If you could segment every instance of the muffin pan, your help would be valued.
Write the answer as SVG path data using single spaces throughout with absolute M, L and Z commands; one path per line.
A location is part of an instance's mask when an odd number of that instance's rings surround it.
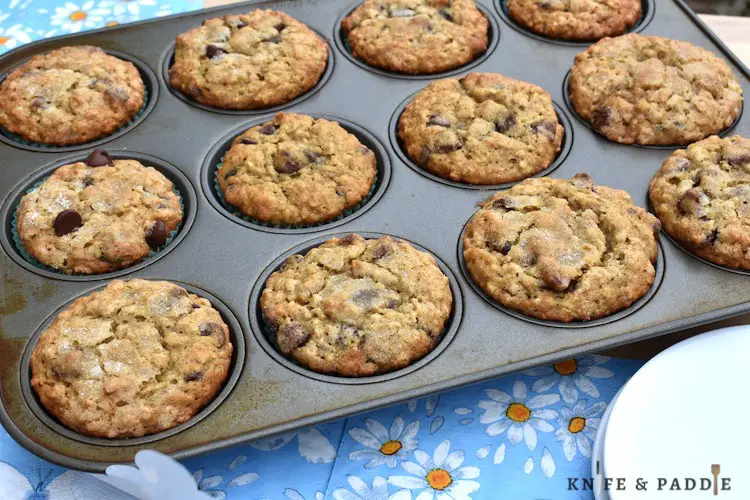
M 340 38 L 340 19 L 353 8 L 350 0 L 320 0 L 239 4 L 33 43 L 0 57 L 0 75 L 37 53 L 72 44 L 92 44 L 143 63 L 142 73 L 159 75 L 149 84 L 150 109 L 125 130 L 83 147 L 82 156 L 95 147 L 107 149 L 114 156 L 148 160 L 174 181 L 185 202 L 185 223 L 171 244 L 152 258 L 114 274 L 81 277 L 43 271 L 25 262 L 11 243 L 11 220 L 22 193 L 56 167 L 77 158 L 64 148 L 31 148 L 6 139 L 0 142 L 1 247 L 0 320 L 0 422 L 19 443 L 48 460 L 75 468 L 99 472 L 112 463 L 130 462 L 142 444 L 180 459 L 524 369 L 714 321 L 750 311 L 749 277 L 714 267 L 688 255 L 667 238 L 661 238 L 656 281 L 647 296 L 631 308 L 604 319 L 572 326 L 531 320 L 504 310 L 478 292 L 462 270 L 460 234 L 479 203 L 495 188 L 469 189 L 434 179 L 407 161 L 394 137 L 394 124 L 405 100 L 439 76 L 411 78 L 372 69 L 352 60 Z M 187 103 L 170 90 L 161 70 L 168 65 L 175 37 L 211 17 L 246 11 L 254 7 L 281 9 L 327 37 L 331 54 L 325 76 L 314 91 L 284 107 L 286 111 L 334 117 L 377 153 L 379 181 L 369 199 L 358 210 L 336 221 L 312 227 L 279 229 L 252 224 L 229 213 L 214 190 L 212 173 L 231 139 L 252 123 L 271 118 L 273 110 L 243 116 Z M 61 428 L 38 404 L 29 388 L 28 353 L 39 333 L 60 308 L 115 277 L 165 279 L 192 287 L 222 309 L 234 336 L 237 355 L 231 377 L 220 396 L 196 417 L 175 429 L 141 439 L 93 440 Z M 289 252 L 309 249 L 329 237 L 354 232 L 371 237 L 381 233 L 403 238 L 435 255 L 450 279 L 454 298 L 454 313 L 435 351 L 409 367 L 389 374 L 355 380 L 311 373 L 281 356 L 268 338 L 259 315 L 257 298 L 265 280 Z M 597 183 L 628 191 L 638 206 L 647 207 L 647 183 L 672 149 L 618 145 L 596 134 L 565 106 L 564 78 L 584 45 L 569 45 L 526 34 L 508 24 L 492 0 L 478 2 L 491 19 L 492 41 L 487 54 L 459 71 L 496 72 L 539 85 L 552 95 L 567 138 L 550 177 L 563 178 L 587 171 Z M 750 96 L 750 73 L 701 23 L 681 0 L 648 2 L 651 21 L 639 27 L 645 33 L 686 40 L 710 49 L 729 61 L 746 94 Z M 744 113 L 728 133 L 750 136 L 750 119 Z

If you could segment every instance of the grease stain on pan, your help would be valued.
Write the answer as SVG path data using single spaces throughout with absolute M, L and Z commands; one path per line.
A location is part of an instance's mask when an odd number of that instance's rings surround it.
M 26 300 L 22 292 L 23 285 L 22 281 L 10 275 L 7 270 L 3 272 L 3 281 L 4 285 L 2 290 L 3 294 L 0 300 L 0 316 L 4 316 L 18 313 L 26 307 Z

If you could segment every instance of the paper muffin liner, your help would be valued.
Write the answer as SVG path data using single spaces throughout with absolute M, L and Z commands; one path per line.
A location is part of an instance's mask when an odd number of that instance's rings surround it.
M 15 134 L 0 126 L 0 134 L 18 143 L 28 146 L 36 147 L 53 150 L 67 148 L 84 146 L 107 138 L 112 136 L 129 127 L 143 115 L 148 106 L 150 97 L 144 81 L 144 101 L 142 106 L 133 118 L 124 125 L 115 130 L 109 134 L 95 138 L 87 142 L 64 145 L 55 145 L 44 143 L 30 141 Z
M 376 167 L 376 172 L 367 194 L 354 206 L 344 211 L 336 217 L 326 220 L 310 224 L 276 224 L 252 218 L 244 214 L 236 207 L 230 204 L 225 198 L 219 184 L 218 173 L 223 163 L 223 156 L 221 161 L 215 165 L 213 176 L 214 180 L 213 184 L 214 190 L 224 208 L 234 216 L 251 223 L 265 227 L 281 229 L 303 229 L 322 226 L 338 221 L 354 213 L 364 206 L 369 201 L 376 189 L 379 178 L 379 174 Z
M 20 237 L 17 220 L 20 207 L 20 200 L 18 205 L 14 211 L 11 222 L 11 238 L 16 249 L 21 256 L 29 263 L 42 270 L 60 274 L 78 276 L 95 276 L 98 274 L 78 273 L 66 273 L 42 263 L 28 253 L 23 244 Z M 183 225 L 185 213 L 185 207 L 183 199 L 179 190 L 173 186 L 173 191 L 178 197 L 182 215 L 182 219 L 175 229 L 170 232 L 164 244 L 155 250 L 151 249 L 148 255 L 140 261 L 133 264 L 127 267 L 115 270 L 116 271 L 123 270 L 153 257 L 166 248 L 174 239 L 181 229 Z M 33 191 L 46 181 L 51 175 L 35 183 L 31 188 L 27 189 L 24 195 Z

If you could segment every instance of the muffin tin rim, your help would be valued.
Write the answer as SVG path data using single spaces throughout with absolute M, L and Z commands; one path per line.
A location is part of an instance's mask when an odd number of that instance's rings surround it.
M 545 327 L 568 329 L 578 329 L 600 327 L 623 319 L 639 311 L 655 296 L 663 281 L 666 270 L 666 261 L 659 233 L 655 235 L 657 247 L 657 255 L 656 260 L 653 264 L 655 271 L 654 280 L 646 293 L 628 306 L 603 317 L 582 321 L 572 321 L 568 323 L 560 321 L 546 320 L 525 314 L 502 304 L 483 290 L 479 284 L 474 281 L 464 259 L 464 241 L 467 225 L 481 209 L 475 212 L 467 221 L 460 232 L 457 247 L 457 259 L 463 276 L 475 293 L 491 306 L 503 313 L 523 321 Z
M 250 328 L 256 340 L 266 354 L 283 367 L 301 376 L 327 383 L 342 385 L 367 385 L 385 382 L 410 374 L 430 363 L 447 349 L 457 334 L 462 320 L 464 305 L 460 284 L 455 274 L 445 262 L 433 252 L 409 239 L 391 234 L 366 231 L 352 231 L 324 235 L 304 241 L 277 256 L 261 273 L 253 286 L 248 303 L 248 314 L 250 321 Z M 333 238 L 342 238 L 351 234 L 356 234 L 368 240 L 381 238 L 385 236 L 408 243 L 416 249 L 433 257 L 442 273 L 447 277 L 453 300 L 451 312 L 435 346 L 421 358 L 402 368 L 386 373 L 360 377 L 348 377 L 340 375 L 320 373 L 301 365 L 280 353 L 268 337 L 271 332 L 264 319 L 260 307 L 260 297 L 270 276 L 292 255 L 306 253 Z
M 297 105 L 312 97 L 324 88 L 334 71 L 335 61 L 334 52 L 329 41 L 320 32 L 306 24 L 304 25 L 313 32 L 325 43 L 328 55 L 325 68 L 315 85 L 308 90 L 289 101 L 281 104 L 269 107 L 243 110 L 218 108 L 197 102 L 170 85 L 169 70 L 173 64 L 176 45 L 176 41 L 171 42 L 159 58 L 160 77 L 169 93 L 181 101 L 197 109 L 212 113 L 234 116 L 244 116 L 251 117 L 266 114 L 277 113 Z
M 741 121 L 744 111 L 744 106 L 745 98 L 743 95 L 740 105 L 740 109 L 738 115 L 732 123 L 717 133 L 713 134 L 709 134 L 700 139 L 683 144 L 657 144 L 621 143 L 610 139 L 593 129 L 590 121 L 586 120 L 577 112 L 570 96 L 569 80 L 572 72 L 572 66 L 567 72 L 562 83 L 562 89 L 563 99 L 567 108 L 575 117 L 580 122 L 593 133 L 598 137 L 607 142 L 616 146 L 633 147 L 656 150 L 673 151 L 677 149 L 685 149 L 690 145 L 712 136 L 716 135 L 722 138 L 728 136 Z
M 228 210 L 219 198 L 214 186 L 214 176 L 221 159 L 231 147 L 233 140 L 250 128 L 272 120 L 275 115 L 259 117 L 234 127 L 231 131 L 225 134 L 213 145 L 204 158 L 200 170 L 200 183 L 205 197 L 213 208 L 220 214 L 233 222 L 246 228 L 269 233 L 284 234 L 301 234 L 319 232 L 334 228 L 354 220 L 369 210 L 380 201 L 388 187 L 391 178 L 392 162 L 387 149 L 377 137 L 365 127 L 346 119 L 326 113 L 300 111 L 296 113 L 287 113 L 309 116 L 315 119 L 324 119 L 338 123 L 345 130 L 356 137 L 358 141 L 372 150 L 376 157 L 376 166 L 377 174 L 374 180 L 375 185 L 369 197 L 360 201 L 361 206 L 348 214 L 315 224 L 298 227 L 287 227 L 271 225 L 267 226 L 246 220 Z M 370 148 L 370 144 L 375 145 L 375 150 Z M 364 137 L 368 144 L 363 143 L 362 137 Z
M 476 7 L 488 19 L 488 41 L 487 50 L 471 61 L 456 68 L 442 72 L 427 74 L 413 74 L 399 73 L 372 66 L 354 56 L 349 49 L 343 30 L 341 26 L 343 19 L 350 15 L 354 10 L 362 4 L 364 0 L 357 0 L 355 4 L 348 5 L 335 20 L 332 37 L 337 49 L 348 61 L 362 69 L 379 76 L 410 81 L 426 81 L 451 77 L 475 68 L 488 60 L 499 44 L 501 36 L 500 25 L 491 9 L 477 1 L 475 3 Z
M 229 328 L 233 350 L 228 375 L 221 387 L 212 400 L 188 420 L 171 428 L 155 433 L 133 438 L 106 438 L 89 436 L 66 427 L 43 407 L 31 385 L 31 376 L 30 357 L 41 336 L 57 317 L 79 299 L 103 290 L 109 285 L 111 281 L 81 291 L 50 314 L 28 339 L 24 347 L 18 374 L 24 402 L 38 420 L 54 432 L 66 438 L 90 445 L 113 447 L 138 446 L 168 438 L 187 430 L 202 421 L 217 409 L 230 395 L 241 377 L 245 364 L 246 350 L 246 334 L 233 311 L 216 296 L 202 288 L 189 284 L 167 278 L 133 278 L 149 281 L 165 281 L 183 288 L 190 293 L 209 300 L 213 308 L 217 310 Z
M 180 192 L 184 207 L 182 224 L 174 238 L 161 250 L 128 267 L 105 273 L 93 274 L 67 274 L 61 271 L 52 271 L 40 268 L 29 262 L 20 255 L 12 240 L 11 231 L 11 222 L 23 196 L 37 182 L 49 177 L 56 170 L 62 166 L 84 160 L 88 155 L 81 152 L 58 159 L 32 172 L 15 185 L 0 206 L 0 220 L 4 226 L 0 237 L 0 245 L 10 259 L 26 270 L 48 279 L 72 282 L 89 282 L 119 278 L 142 269 L 156 262 L 174 249 L 186 236 L 195 220 L 198 208 L 197 195 L 191 181 L 180 169 L 163 159 L 139 152 L 123 150 L 106 150 L 113 159 L 134 159 L 149 167 L 153 167 L 171 181 Z
M 586 48 L 602 39 L 608 37 L 606 36 L 596 40 L 584 41 L 580 41 L 568 40 L 560 38 L 552 38 L 535 32 L 523 26 L 512 18 L 507 8 L 507 0 L 491 0 L 498 14 L 507 25 L 522 35 L 544 42 L 572 48 Z M 642 14 L 633 27 L 619 35 L 611 35 L 614 36 L 620 36 L 635 33 L 639 33 L 645 30 L 653 19 L 655 14 L 656 4 L 655 0 L 641 0 L 642 10 Z
M 413 171 L 433 181 L 452 187 L 477 191 L 500 190 L 507 189 L 521 182 L 527 178 L 537 178 L 549 176 L 564 163 L 572 150 L 575 135 L 572 121 L 568 116 L 563 107 L 558 104 L 550 97 L 551 102 L 559 123 L 563 127 L 564 132 L 559 151 L 548 167 L 534 174 L 519 180 L 500 184 L 471 184 L 443 178 L 416 164 L 407 154 L 398 133 L 398 125 L 401 117 L 407 105 L 413 100 L 415 96 L 427 87 L 423 87 L 406 97 L 397 107 L 391 116 L 388 126 L 388 134 L 391 147 L 398 158 Z
M 151 68 L 139 58 L 121 51 L 96 46 L 109 55 L 131 63 L 136 67 L 143 82 L 146 94 L 144 106 L 132 120 L 110 134 L 100 138 L 85 143 L 65 146 L 49 145 L 31 142 L 26 144 L 7 135 L 10 131 L 0 130 L 0 141 L 12 147 L 33 152 L 48 153 L 58 153 L 75 152 L 91 148 L 96 149 L 116 139 L 120 138 L 134 129 L 145 120 L 155 107 L 159 96 L 159 82 L 158 78 Z M 58 49 L 52 48 L 48 50 L 36 52 L 10 67 L 6 72 L 0 74 L 0 84 L 15 70 L 36 56 Z M 47 40 L 39 40 L 43 42 Z

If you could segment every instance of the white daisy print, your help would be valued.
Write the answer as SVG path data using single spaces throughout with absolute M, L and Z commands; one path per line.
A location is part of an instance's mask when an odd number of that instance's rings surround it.
M 306 460 L 311 463 L 330 463 L 334 461 L 337 451 L 327 438 L 317 429 L 313 427 L 293 432 L 270 438 L 265 438 L 249 443 L 249 446 L 257 450 L 271 452 L 279 449 L 285 446 L 296 437 L 299 453 Z
M 157 5 L 157 0 L 104 0 L 100 5 L 111 9 L 111 13 L 116 16 L 130 15 L 137 19 L 141 12 L 141 7 L 153 7 Z
M 401 468 L 412 476 L 389 476 L 387 482 L 395 486 L 412 490 L 423 490 L 417 495 L 416 500 L 462 500 L 471 499 L 470 495 L 480 489 L 480 483 L 472 480 L 480 477 L 480 469 L 476 467 L 460 467 L 464 461 L 464 450 L 458 450 L 450 453 L 450 440 L 445 440 L 437 446 L 432 457 L 422 450 L 414 450 L 414 457 L 418 463 L 406 461 L 401 463 Z
M 411 500 L 411 493 L 408 489 L 403 489 L 389 496 L 388 485 L 386 479 L 377 475 L 373 480 L 372 487 L 368 486 L 366 482 L 357 476 L 351 475 L 347 475 L 347 481 L 353 492 L 343 488 L 336 489 L 333 493 L 334 500 Z
M 374 468 L 384 464 L 391 469 L 395 468 L 397 464 L 407 458 L 408 453 L 416 449 L 418 441 L 416 437 L 420 427 L 420 421 L 416 420 L 404 427 L 404 420 L 400 417 L 395 417 L 388 431 L 382 424 L 371 418 L 364 420 L 367 430 L 355 427 L 348 431 L 349 435 L 356 441 L 368 448 L 352 451 L 349 455 L 349 460 L 369 460 L 364 468 Z
M 102 27 L 104 23 L 105 16 L 109 15 L 110 11 L 107 7 L 95 6 L 94 0 L 90 0 L 80 5 L 71 2 L 67 2 L 61 7 L 56 7 L 54 14 L 51 15 L 50 24 L 58 27 L 64 32 L 77 33 L 84 29 L 92 29 Z M 44 14 L 51 13 L 46 9 L 41 9 L 37 12 Z
M 27 29 L 20 24 L 17 24 L 9 27 L 0 26 L 0 51 L 10 50 L 18 46 L 31 42 L 32 40 Z
M 528 390 L 524 381 L 516 381 L 513 386 L 512 395 L 496 389 L 488 389 L 484 392 L 491 400 L 481 400 L 477 405 L 486 411 L 480 416 L 480 423 L 489 424 L 485 431 L 489 436 L 497 436 L 507 431 L 508 438 L 511 444 L 516 445 L 524 439 L 530 451 L 535 450 L 537 443 L 537 430 L 543 432 L 552 432 L 555 428 L 545 420 L 557 418 L 559 414 L 556 410 L 544 408 L 560 401 L 560 396 L 556 394 L 538 395 L 527 400 Z
M 600 366 L 608 362 L 609 358 L 597 355 L 576 359 L 572 359 L 556 363 L 552 366 L 540 367 L 521 372 L 527 376 L 543 376 L 532 385 L 532 391 L 540 393 L 546 392 L 559 383 L 559 391 L 564 401 L 569 404 L 575 403 L 579 397 L 579 390 L 591 397 L 596 398 L 600 396 L 600 392 L 592 380 L 613 377 L 613 372 Z
M 559 427 L 555 434 L 558 441 L 562 441 L 564 453 L 568 461 L 573 461 L 579 449 L 583 457 L 591 457 L 592 451 L 592 443 L 595 439 L 597 430 L 601 421 L 600 417 L 607 407 L 607 403 L 600 401 L 586 408 L 586 400 L 580 400 L 573 408 L 563 407 L 561 411 L 561 416 L 558 420 Z

